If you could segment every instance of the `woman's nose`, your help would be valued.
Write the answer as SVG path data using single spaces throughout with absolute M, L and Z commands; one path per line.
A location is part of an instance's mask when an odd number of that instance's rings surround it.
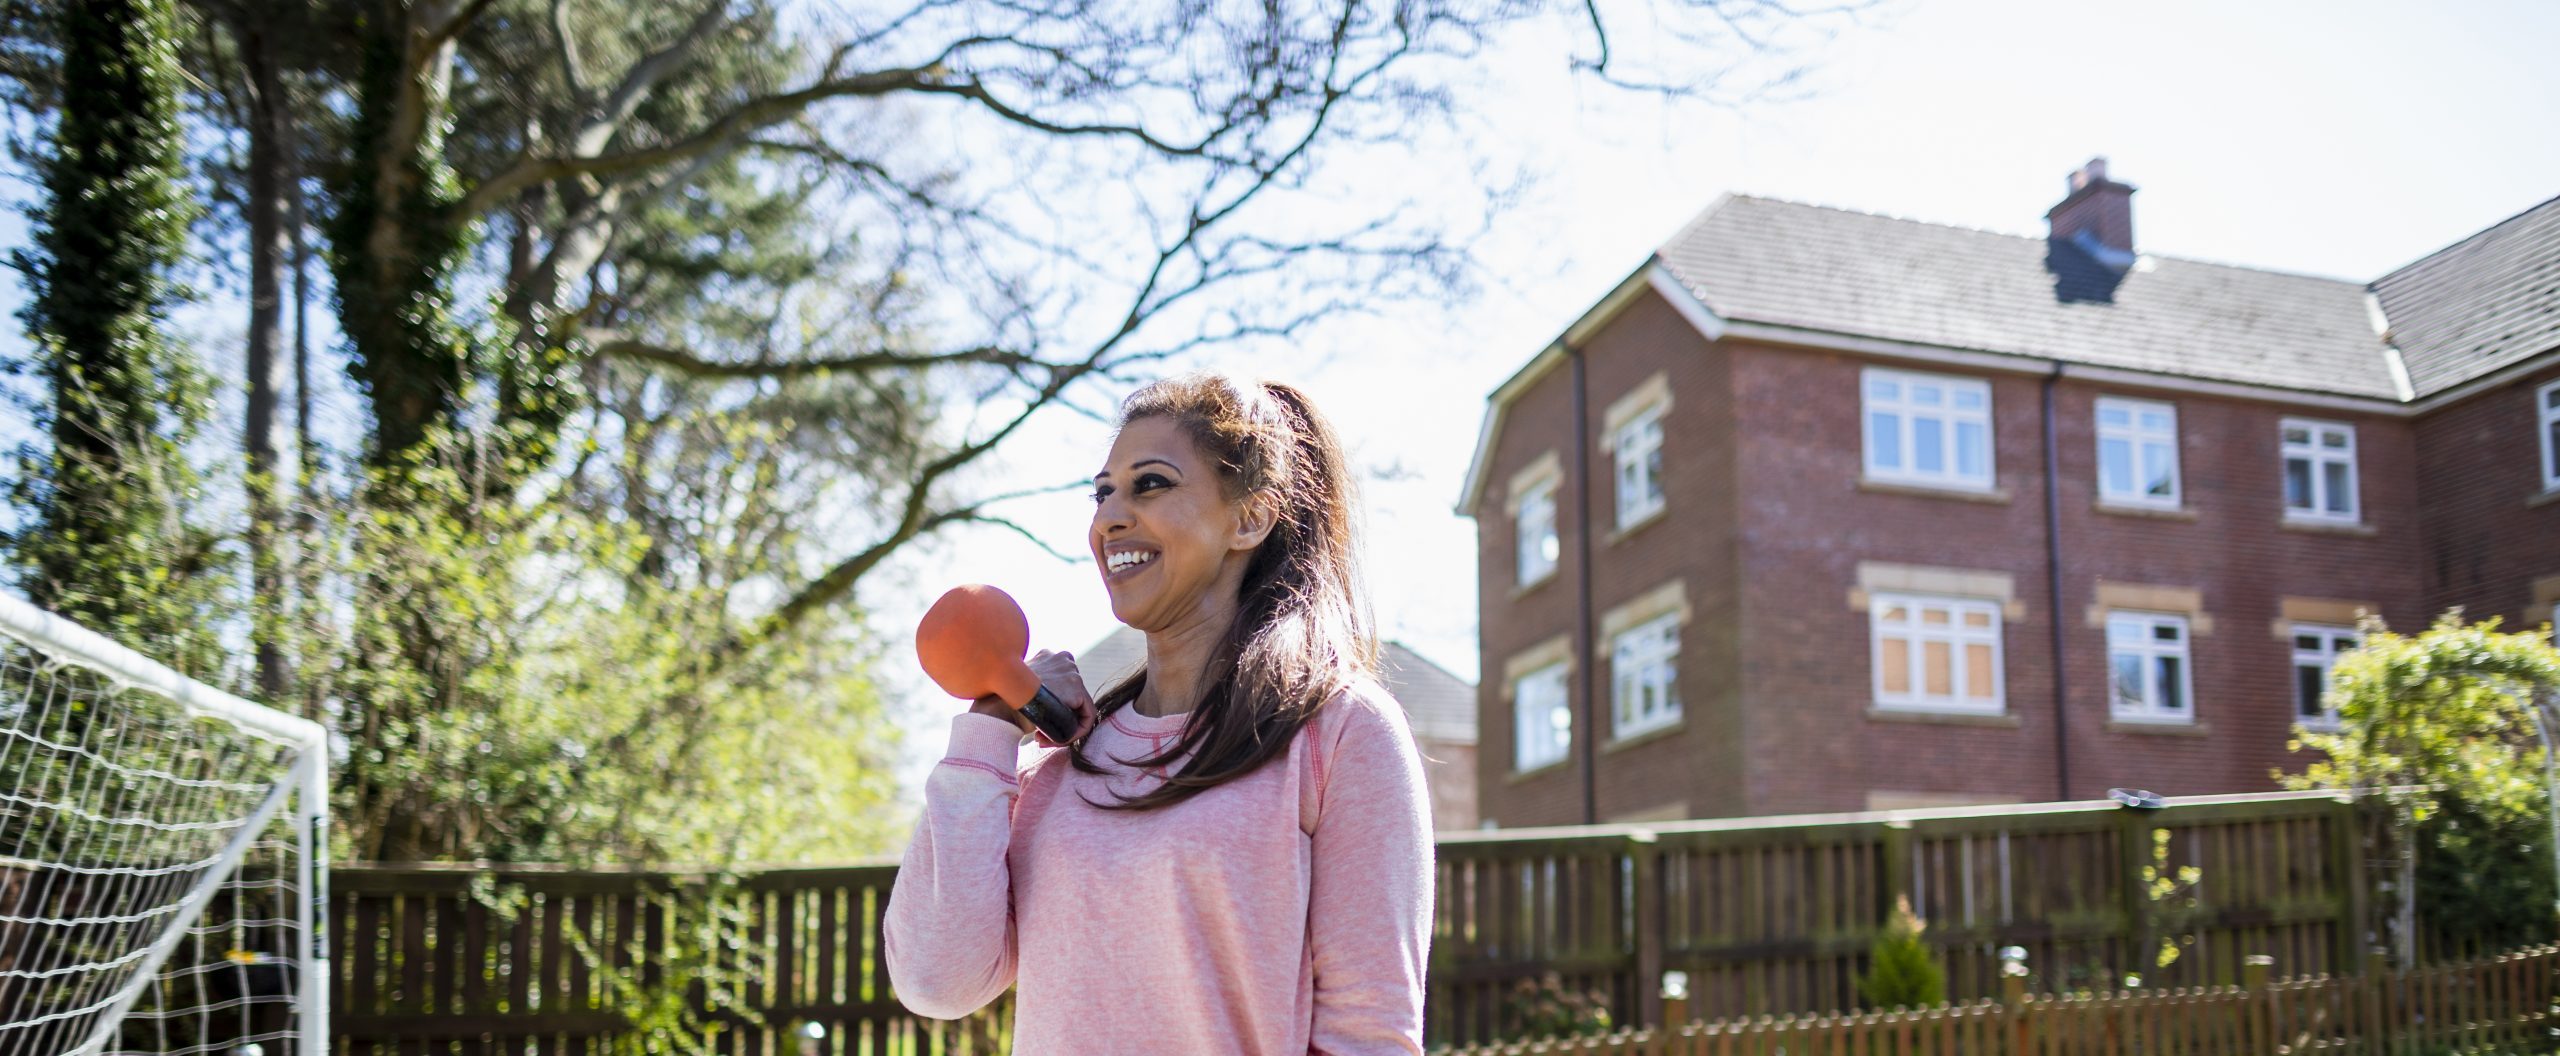
M 1129 527 L 1126 512 L 1127 508 L 1126 501 L 1117 495 L 1106 497 L 1097 504 L 1093 520 L 1093 527 L 1096 532 L 1106 536 Z

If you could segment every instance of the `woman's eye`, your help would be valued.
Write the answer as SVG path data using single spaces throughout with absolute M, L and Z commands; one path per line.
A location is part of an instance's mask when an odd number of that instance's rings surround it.
M 1097 505 L 1101 504 L 1107 497 L 1113 493 L 1114 489 L 1109 486 L 1097 486 L 1090 496 L 1093 502 Z
M 1135 482 L 1134 487 L 1141 494 L 1173 486 L 1172 482 L 1163 476 L 1155 474 L 1147 474 L 1139 477 Z

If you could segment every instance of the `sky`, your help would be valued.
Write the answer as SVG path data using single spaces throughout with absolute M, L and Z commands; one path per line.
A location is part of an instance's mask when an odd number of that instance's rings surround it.
M 1796 56 L 1811 68 L 1787 99 L 1737 106 L 1675 106 L 1573 80 L 1551 52 L 1522 47 L 1492 56 L 1472 106 L 1490 153 L 1530 159 L 1535 184 L 1489 226 L 1475 257 L 1484 290 L 1465 304 L 1402 306 L 1320 331 L 1300 355 L 1205 365 L 1301 384 L 1337 426 L 1365 480 L 1368 568 L 1383 632 L 1466 678 L 1477 675 L 1474 523 L 1454 512 L 1489 393 L 1721 193 L 1747 193 L 2021 235 L 2038 235 L 2071 170 L 2104 155 L 2114 178 L 2133 184 L 2137 248 L 2147 253 L 2366 281 L 2560 193 L 2560 62 L 2560 4 L 2535 2 L 2424 4 L 2252 0 L 2248 3 L 1923 0 L 1886 5 Z M 1079 650 L 1116 627 L 1090 563 L 1063 564 L 1008 534 L 952 536 L 916 557 L 911 589 L 874 608 L 885 632 L 898 633 L 944 585 L 995 582 L 1024 601 L 1036 647 Z M 1109 437 L 1099 424 L 1059 416 L 1033 432 L 1010 468 L 1030 480 L 1072 479 L 1097 469 Z M 897 682 L 887 673 L 906 716 L 905 772 L 914 779 L 937 757 L 954 702 Z M 1091 506 L 1078 495 L 1014 507 L 1013 514 L 1056 548 L 1080 554 Z M 1449 160 L 1423 155 L 1400 163 L 1420 172 Z

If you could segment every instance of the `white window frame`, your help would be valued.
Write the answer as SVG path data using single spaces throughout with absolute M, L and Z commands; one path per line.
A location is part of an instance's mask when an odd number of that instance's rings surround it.
M 2111 717 L 2118 721 L 2182 725 L 2191 725 L 2195 722 L 2194 673 L 2191 621 L 2183 614 L 2110 609 L 2106 615 L 2107 683 Z M 2118 692 L 2116 669 L 2120 655 L 2140 657 L 2143 680 L 2141 699 L 2129 703 Z M 2167 708 L 2162 701 L 2158 659 L 2176 658 L 2179 679 L 2176 691 L 2183 708 Z M 2156 628 L 2173 626 L 2179 631 L 2175 645 L 2163 645 L 2156 637 Z M 2119 631 L 2133 632 L 2120 638 Z
M 1921 373 L 1877 367 L 1863 368 L 1860 380 L 1860 426 L 1863 472 L 1869 479 L 1890 483 L 1976 492 L 1992 491 L 1998 474 L 1989 382 L 1982 379 Z M 1915 467 L 1922 419 L 1937 421 L 1942 469 L 1927 473 Z M 1960 436 L 1965 426 L 1978 427 L 1981 435 L 1982 465 L 1978 475 L 1959 471 Z M 1877 416 L 1893 415 L 1897 465 L 1879 463 Z M 1925 404 L 1912 394 L 1915 387 L 1936 389 L 1941 395 L 1936 405 Z M 1878 385 L 1894 386 L 1893 396 L 1877 396 Z M 1973 397 L 1976 407 L 1958 408 L 1964 396 Z
M 2092 415 L 2097 445 L 2098 486 L 2101 500 L 2107 504 L 2175 509 L 2181 505 L 2183 486 L 2175 405 L 2167 402 L 2116 397 L 2099 397 Z M 2116 489 L 2109 481 L 2107 450 L 2110 441 L 2125 445 L 2131 489 Z M 2148 451 L 2157 451 L 2165 458 L 2169 491 L 2165 496 L 2151 494 L 2147 488 Z M 2166 415 L 2166 430 L 2144 426 L 2145 415 Z M 2107 420 L 2111 412 L 2124 415 L 2123 425 L 2110 425 Z
M 2003 648 L 2003 615 L 1999 601 L 1978 598 L 1877 592 L 1869 597 L 1871 677 L 1874 704 L 1881 709 L 1996 715 L 2005 713 L 2005 660 Z M 1950 671 L 1950 695 L 1933 695 L 1926 692 L 1926 650 L 1932 642 L 1946 645 Z M 1988 644 L 1991 655 L 1991 682 L 1987 701 L 1970 693 L 1969 668 L 1964 655 L 1968 646 Z M 1904 654 L 1906 692 L 1896 693 L 1887 690 L 1886 638 L 1899 637 L 1910 643 Z M 1920 614 L 1931 609 L 1946 610 L 1949 622 L 1937 629 L 1927 625 Z M 1966 615 L 1988 615 L 1988 630 L 1967 627 Z M 1899 622 L 1888 617 L 1898 607 L 1906 614 Z
M 2338 715 L 2321 701 L 2309 702 L 2318 710 L 2306 714 L 2301 697 L 2301 671 L 2307 667 L 2317 667 L 2324 700 L 2338 654 L 2360 647 L 2361 637 L 2354 628 L 2319 624 L 2295 624 L 2288 629 L 2295 702 L 2294 721 L 2308 729 L 2330 731 L 2339 729 Z M 2318 638 L 2318 647 L 2306 649 L 2299 640 L 2306 637 Z
M 1564 762 L 1570 755 L 1572 740 L 1572 715 L 1569 663 L 1560 660 L 1528 671 L 1513 679 L 1508 687 L 1513 715 L 1514 772 L 1527 772 Z M 1531 707 L 1541 702 L 1531 700 L 1527 691 L 1533 684 L 1553 684 L 1552 701 L 1547 703 L 1543 727 L 1532 727 L 1536 717 Z M 1533 736 L 1533 730 L 1544 730 L 1543 736 Z M 1542 754 L 1532 755 L 1532 747 L 1540 749 Z
M 1681 718 L 1681 704 L 1677 687 L 1677 677 L 1681 612 L 1674 611 L 1650 618 L 1611 637 L 1612 739 L 1622 739 L 1678 724 Z M 1653 691 L 1656 708 L 1651 714 L 1637 714 L 1647 690 Z
M 2536 391 L 2536 418 L 2541 458 L 2540 474 L 2544 491 L 2560 491 L 2560 379 L 2539 387 Z
M 1556 498 L 1560 482 L 1555 476 L 1546 476 L 1525 487 L 1516 498 L 1513 505 L 1515 536 L 1515 577 L 1518 586 L 1525 587 L 1539 583 L 1555 574 L 1560 563 L 1560 531 Z M 1531 516 L 1533 509 L 1543 509 L 1543 531 L 1535 531 L 1541 524 Z
M 1623 530 L 1638 525 L 1665 509 L 1666 501 L 1660 477 L 1663 449 L 1665 408 L 1659 401 L 1636 412 L 1612 433 L 1615 456 L 1614 485 L 1617 529 Z
M 2336 523 L 2357 523 L 2360 519 L 2360 484 L 2356 454 L 2355 426 L 2351 423 L 2287 417 L 2281 420 L 2279 433 L 2281 460 L 2280 493 L 2296 459 L 2309 463 L 2311 488 L 2308 508 L 2293 505 L 2290 495 L 2284 496 L 2284 516 L 2287 520 Z M 2332 463 L 2346 466 L 2346 509 L 2342 512 L 2329 509 L 2329 484 L 2325 467 Z M 2333 433 L 2344 435 L 2344 448 L 2324 447 L 2323 435 Z M 2307 439 L 2298 443 L 2285 437 L 2294 430 L 2306 430 Z

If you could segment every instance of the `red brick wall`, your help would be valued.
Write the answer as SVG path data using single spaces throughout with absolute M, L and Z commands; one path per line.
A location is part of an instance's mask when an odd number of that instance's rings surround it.
M 2068 787 L 2057 767 L 2040 377 L 1891 362 L 1895 368 L 1986 379 L 1992 386 L 1997 502 L 1861 487 L 1859 356 L 1731 341 L 1709 344 L 1649 292 L 1589 340 L 1586 355 L 1593 538 L 1593 614 L 1680 576 L 1695 618 L 1683 631 L 1680 657 L 1684 723 L 1676 732 L 1598 754 L 1596 816 L 1603 819 L 1681 802 L 1693 817 L 1865 809 L 1871 791 L 2025 800 L 2094 797 L 2117 785 L 2185 795 L 2268 789 L 2272 771 L 2301 766 L 2284 748 L 2294 722 L 2290 641 L 2274 632 L 2285 596 L 2372 601 L 2394 628 L 2416 630 L 2446 603 L 2517 617 L 2535 576 L 2560 574 L 2560 503 L 2539 503 L 2530 390 L 2559 369 L 2415 420 L 2066 378 L 2055 382 Z M 1560 493 L 1561 567 L 1548 582 L 1514 598 L 1512 525 L 1502 491 L 1512 473 L 1550 448 L 1570 460 L 1570 364 L 1560 364 L 1513 403 L 1489 463 L 1486 507 L 1477 511 L 1481 554 L 1481 813 L 1507 827 L 1582 821 L 1581 746 L 1606 719 L 1607 643 L 1574 670 L 1578 744 L 1566 764 L 1523 779 L 1510 774 L 1512 724 L 1501 667 L 1512 653 L 1574 628 L 1580 540 L 1572 465 Z M 2008 573 L 2024 614 L 2003 621 L 2006 715 L 1990 724 L 1873 716 L 1868 616 L 1849 605 L 1860 560 Z M 2168 732 L 2110 721 L 2104 631 L 2088 619 L 2102 581 L 2198 590 L 2210 627 L 2196 625 L 2190 646 L 2196 725 Z M 2093 402 L 2105 394 L 2172 402 L 2178 409 L 2184 515 L 2165 519 L 2098 509 Z M 2362 531 L 2308 531 L 2283 523 L 2278 422 L 2289 415 L 2355 424 Z M 1658 370 L 1667 370 L 1674 399 L 1665 434 L 1666 516 L 1613 542 L 1612 458 L 1601 446 L 1604 407 Z
M 1660 299 L 1647 291 L 1584 347 L 1588 462 L 1572 464 L 1571 363 L 1560 363 L 1511 404 L 1490 459 L 1483 507 L 1476 511 L 1480 550 L 1480 810 L 1504 827 L 1579 823 L 1585 818 L 1580 766 L 1586 744 L 1597 748 L 1596 818 L 1676 804 L 1732 800 L 1740 783 L 1738 685 L 1729 677 L 1738 651 L 1733 609 L 1731 413 L 1723 357 Z M 1576 712 L 1575 746 L 1566 764 L 1525 777 L 1513 774 L 1512 718 L 1502 671 L 1508 656 L 1576 627 L 1583 526 L 1576 517 L 1577 473 L 1591 481 L 1593 634 L 1602 613 L 1675 577 L 1684 579 L 1694 619 L 1682 632 L 1678 682 L 1685 718 L 1673 731 L 1612 748 L 1607 745 L 1608 643 L 1598 644 L 1599 659 L 1577 658 L 1569 689 Z M 1602 448 L 1605 408 L 1659 371 L 1666 373 L 1673 403 L 1664 423 L 1664 515 L 1615 539 L 1614 455 Z M 1514 527 L 1505 490 L 1511 475 L 1551 449 L 1564 461 L 1566 477 L 1559 489 L 1560 562 L 1556 575 L 1516 597 Z
M 2426 542 L 2419 559 L 2431 610 L 2461 605 L 2470 619 L 2503 616 L 2509 629 L 2538 625 L 2549 619 L 2548 610 L 2528 612 L 2531 581 L 2560 574 L 2560 502 L 2543 501 L 2538 460 L 2542 457 L 2533 402 L 2538 387 L 2560 379 L 2560 365 L 2422 416 L 2416 426 L 2421 522 Z

